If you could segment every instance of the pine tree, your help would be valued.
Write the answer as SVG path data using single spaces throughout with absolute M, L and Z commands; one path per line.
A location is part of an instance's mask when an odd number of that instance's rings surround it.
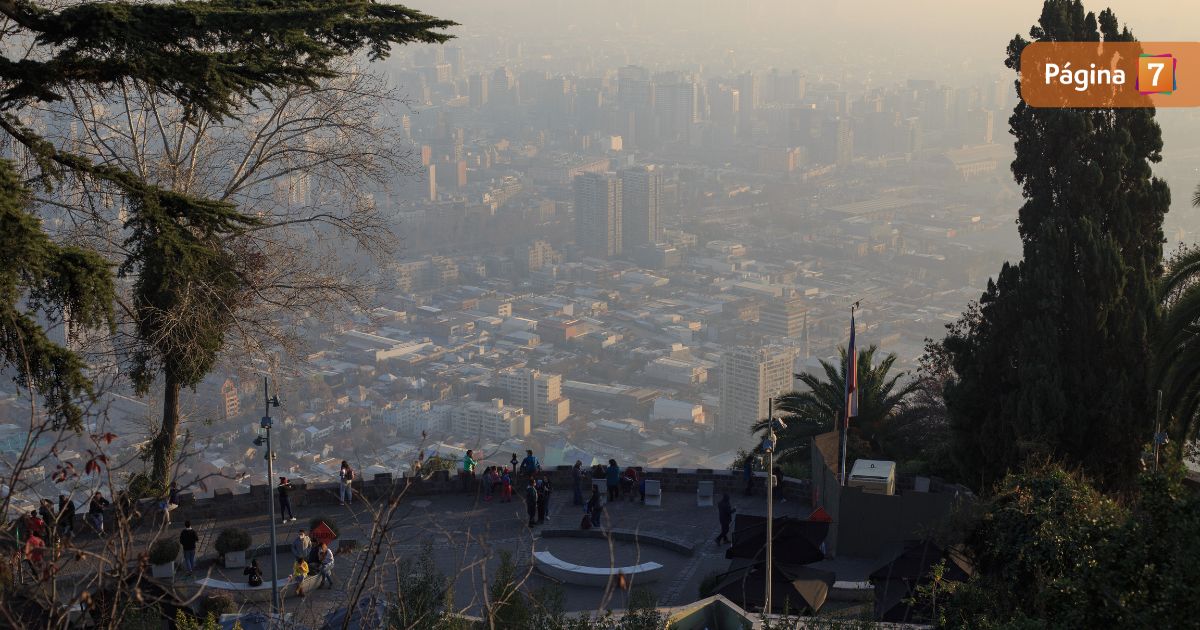
M 144 394 L 160 371 L 166 381 L 162 423 L 151 445 L 154 480 L 165 485 L 169 479 L 179 419 L 179 388 L 196 385 L 213 366 L 231 316 L 233 298 L 255 261 L 236 252 L 237 235 L 258 222 L 232 205 L 152 186 L 134 173 L 60 150 L 34 133 L 21 116 L 31 104 L 57 102 L 76 86 L 106 91 L 130 81 L 179 103 L 188 112 L 222 119 L 266 89 L 312 84 L 335 75 L 334 61 L 364 51 L 371 60 L 386 58 L 393 44 L 444 42 L 449 36 L 439 31 L 454 25 L 399 5 L 363 0 L 228 0 L 153 3 L 85 2 L 57 8 L 25 0 L 0 0 L 4 37 L 29 42 L 29 46 L 11 47 L 0 60 L 0 128 L 24 150 L 39 182 L 49 185 L 64 175 L 94 180 L 119 191 L 126 205 L 127 256 L 116 271 L 133 281 L 133 315 L 139 345 L 132 358 L 134 385 Z M 76 400 L 92 390 L 82 360 L 50 340 L 36 322 L 37 311 L 62 319 L 65 311 L 74 327 L 113 325 L 114 270 L 94 251 L 56 246 L 26 207 L 27 194 L 7 162 L 0 165 L 0 218 L 5 257 L 24 255 L 21 263 L 0 271 L 0 367 L 10 367 L 46 401 L 51 413 L 78 430 L 82 414 Z
M 1009 120 L 1017 151 L 1011 167 L 1025 199 L 1017 221 L 1023 245 L 1023 261 L 1005 265 L 974 308 L 942 341 L 956 377 L 946 387 L 945 396 L 953 427 L 957 460 L 968 482 L 987 488 L 1036 453 L 1079 467 L 1109 487 L 1128 485 L 1138 467 L 1138 455 L 1152 432 L 1153 412 L 1148 373 L 1149 338 L 1158 318 L 1154 286 L 1162 264 L 1162 220 L 1171 200 L 1167 184 L 1152 176 L 1151 165 L 1161 159 L 1162 140 L 1153 109 L 1034 109 L 1019 102 Z M 1079 0 L 1046 0 L 1038 24 L 1029 31 L 1034 41 L 1136 41 L 1111 11 L 1087 14 Z M 1009 44 L 1006 66 L 1020 72 L 1020 54 L 1029 41 L 1017 35 Z

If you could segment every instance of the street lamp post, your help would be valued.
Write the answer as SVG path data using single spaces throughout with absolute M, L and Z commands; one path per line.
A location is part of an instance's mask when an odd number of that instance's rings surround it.
M 764 606 L 763 610 L 764 614 L 770 614 L 772 603 L 773 554 L 773 492 L 776 479 L 774 473 L 774 453 L 777 443 L 776 428 L 782 430 L 787 428 L 785 423 L 781 420 L 776 420 L 773 414 L 774 398 L 769 398 L 768 403 L 768 433 L 763 443 L 762 447 L 767 456 L 767 485 L 766 558 Z
M 258 437 L 254 442 L 257 447 L 265 443 L 266 451 L 269 511 L 271 524 L 270 529 L 270 541 L 272 570 L 271 574 L 272 584 L 272 610 L 276 615 L 281 609 L 278 585 L 278 567 L 276 541 L 275 498 L 276 485 L 274 481 L 273 464 L 274 456 L 271 439 L 271 430 L 273 422 L 270 412 L 271 407 L 279 408 L 280 404 L 279 397 L 270 395 L 267 377 L 263 376 L 265 412 L 261 420 L 260 427 L 265 430 L 265 436 Z

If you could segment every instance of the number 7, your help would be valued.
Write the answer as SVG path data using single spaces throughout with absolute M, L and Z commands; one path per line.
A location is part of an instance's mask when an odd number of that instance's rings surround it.
M 1159 77 L 1161 72 L 1165 66 L 1165 64 L 1160 62 L 1161 63 L 1148 63 L 1146 66 L 1154 72 L 1153 76 L 1152 85 L 1157 88 L 1159 81 Z

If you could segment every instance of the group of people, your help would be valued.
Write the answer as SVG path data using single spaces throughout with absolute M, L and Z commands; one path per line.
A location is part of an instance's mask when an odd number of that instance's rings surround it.
M 296 594 L 304 597 L 303 584 L 303 579 L 311 573 L 311 567 L 315 566 L 321 578 L 321 582 L 317 588 L 327 587 L 332 588 L 334 581 L 333 569 L 335 560 L 333 552 L 324 541 L 316 545 L 305 529 L 300 529 L 296 537 L 291 544 L 291 549 L 294 559 L 292 574 L 292 579 L 296 584 Z

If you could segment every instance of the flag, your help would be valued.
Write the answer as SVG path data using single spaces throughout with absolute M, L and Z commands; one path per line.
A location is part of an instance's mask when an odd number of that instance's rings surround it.
M 856 334 L 855 318 L 852 311 L 850 337 L 848 349 L 847 373 L 845 381 L 846 405 L 845 428 L 848 429 L 850 418 L 858 416 L 858 359 L 855 340 Z

